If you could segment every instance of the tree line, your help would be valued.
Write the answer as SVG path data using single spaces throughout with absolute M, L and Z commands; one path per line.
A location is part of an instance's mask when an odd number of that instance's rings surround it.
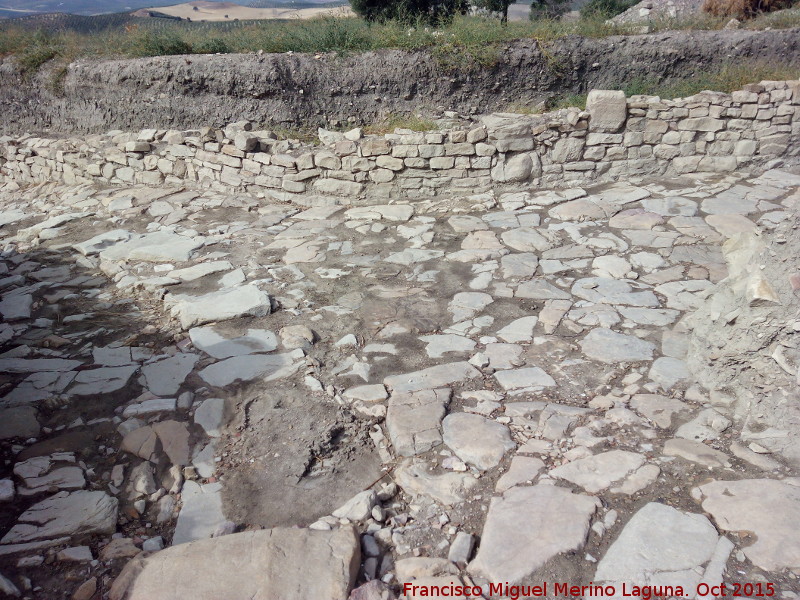
M 381 22 L 391 20 L 400 20 L 415 21 L 419 19 L 435 22 L 445 21 L 458 14 L 466 14 L 473 9 L 481 9 L 498 15 L 503 23 L 508 22 L 508 10 L 514 0 L 349 0 L 353 10 L 360 16 L 369 21 Z M 532 16 L 549 17 L 559 16 L 568 9 L 571 0 L 532 0 L 531 9 Z

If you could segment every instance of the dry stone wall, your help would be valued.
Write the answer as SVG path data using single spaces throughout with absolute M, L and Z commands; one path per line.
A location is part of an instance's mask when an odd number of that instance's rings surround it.
M 268 131 L 253 131 L 250 122 L 235 123 L 222 130 L 205 128 L 198 131 L 152 130 L 130 133 L 115 131 L 79 139 L 56 139 L 40 137 L 0 138 L 0 182 L 8 179 L 21 183 L 49 181 L 160 185 L 164 184 L 249 194 L 275 201 L 293 201 L 303 204 L 343 203 L 357 205 L 375 198 L 422 198 L 446 195 L 471 195 L 493 188 L 570 185 L 642 175 L 673 175 L 697 172 L 727 172 L 800 155 L 800 81 L 754 83 L 732 94 L 705 92 L 685 99 L 669 100 L 645 96 L 626 97 L 621 91 L 591 91 L 585 111 L 573 108 L 542 115 L 491 114 L 461 126 L 439 131 L 421 132 L 399 129 L 390 134 L 364 137 L 359 129 L 343 133 L 320 130 L 320 146 L 278 139 Z

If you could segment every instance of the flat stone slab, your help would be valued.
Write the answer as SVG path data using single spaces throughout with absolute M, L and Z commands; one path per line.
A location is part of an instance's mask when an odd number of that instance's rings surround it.
M 221 359 L 250 354 L 271 352 L 279 346 L 276 335 L 269 330 L 255 329 L 248 329 L 245 335 L 232 338 L 228 338 L 218 333 L 212 325 L 203 327 L 195 327 L 189 330 L 189 335 L 193 345 L 198 349 L 215 358 Z
M 442 442 L 440 425 L 451 396 L 451 391 L 448 387 L 432 390 L 423 390 L 405 393 L 401 392 L 392 394 L 389 400 L 386 418 L 387 431 L 396 453 L 402 456 L 411 456 L 425 452 Z
M 628 335 L 618 333 L 606 328 L 595 328 L 579 343 L 584 354 L 593 359 L 608 364 L 623 362 L 647 361 L 652 360 L 656 347 L 653 343 Z
M 464 353 L 471 352 L 475 347 L 477 343 L 472 340 L 462 336 L 451 334 L 444 334 L 442 335 L 437 335 L 421 336 L 419 339 L 427 344 L 426 351 L 427 355 L 432 358 L 439 358 L 448 353 Z
M 712 468 L 730 467 L 728 456 L 724 453 L 699 442 L 680 438 L 673 438 L 665 442 L 663 453 L 666 456 L 676 456 Z
M 110 534 L 116 531 L 117 519 L 118 501 L 104 492 L 96 491 L 76 491 L 71 493 L 61 492 L 32 506 L 19 517 L 16 523 L 0 541 L 0 544 L 15 544 L 64 536 L 97 534 Z
M 114 261 L 123 260 L 138 260 L 152 262 L 181 262 L 189 260 L 192 252 L 204 244 L 203 239 L 195 239 L 165 231 L 144 234 L 132 234 L 129 239 L 118 241 L 109 245 L 104 249 L 99 251 L 99 255 L 102 260 Z
M 147 364 L 142 367 L 142 373 L 146 387 L 154 394 L 160 396 L 170 396 L 176 394 L 184 381 L 194 367 L 200 357 L 196 354 L 186 353 L 180 353 L 170 357 Z
M 396 483 L 404 490 L 413 496 L 424 496 L 430 498 L 443 505 L 448 506 L 456 505 L 465 501 L 470 489 L 477 485 L 478 481 L 471 474 L 465 473 L 446 472 L 439 474 L 430 473 L 424 464 L 419 462 L 406 462 L 397 469 L 394 475 Z
M 171 307 L 172 314 L 178 318 L 183 328 L 188 329 L 196 325 L 219 321 L 223 321 L 244 316 L 254 316 L 259 317 L 269 315 L 271 311 L 270 296 L 253 285 L 244 285 L 233 289 L 225 289 L 200 296 L 193 296 L 181 294 L 170 294 L 165 297 L 165 304 Z
M 126 386 L 135 372 L 139 369 L 139 365 L 125 365 L 127 366 L 109 367 L 80 371 L 73 381 L 73 383 L 69 389 L 69 393 L 73 395 L 91 395 L 111 393 L 120 390 Z
M 800 539 L 793 524 L 800 523 L 800 478 L 794 477 L 780 481 L 769 479 L 755 479 L 736 481 L 714 481 L 691 490 L 693 497 L 702 500 L 702 508 L 712 515 L 718 526 L 723 530 L 752 532 L 754 540 L 751 544 L 742 547 L 742 551 L 756 566 L 769 571 L 800 568 Z
M 190 598 L 197 600 L 284 600 L 291 598 L 346 599 L 356 579 L 360 563 L 360 549 L 358 536 L 352 527 L 342 527 L 331 531 L 319 531 L 286 528 L 245 532 L 184 544 L 163 550 L 145 558 L 133 559 L 125 568 L 113 585 L 110 595 L 111 600 L 183 600 Z M 313 568 L 313 576 L 309 576 L 309 568 Z
M 207 398 L 197 408 L 194 415 L 194 422 L 203 428 L 207 435 L 211 437 L 219 437 L 221 433 L 220 429 L 223 423 L 225 407 L 225 400 L 222 398 Z
M 527 388 L 537 388 L 552 387 L 556 385 L 555 380 L 542 369 L 538 367 L 528 367 L 519 369 L 496 371 L 495 378 L 500 385 L 506 390 L 513 390 Z
M 454 413 L 447 416 L 443 421 L 443 441 L 461 460 L 482 470 L 486 470 L 498 465 L 504 456 L 506 452 L 516 447 L 510 436 L 508 428 L 497 422 L 485 418 L 479 415 L 467 413 Z
M 644 465 L 645 461 L 644 456 L 631 452 L 619 450 L 614 450 L 570 462 L 550 471 L 551 476 L 566 480 L 582 487 L 590 493 L 597 493 L 610 487 L 616 482 L 624 479 Z
M 448 386 L 455 383 L 460 383 L 481 376 L 481 372 L 467 362 L 463 361 L 439 365 L 411 373 L 389 376 L 384 379 L 384 384 L 397 393 L 411 392 Z
M 686 513 L 661 503 L 649 503 L 639 510 L 630 520 L 599 563 L 593 581 L 615 585 L 621 592 L 621 584 L 634 585 L 661 585 L 684 586 L 687 595 L 694 595 L 696 584 L 700 582 L 703 571 L 701 567 L 710 561 L 716 550 L 719 538 L 716 530 L 707 518 L 699 514 Z
M 201 485 L 193 481 L 186 481 L 181 491 L 182 506 L 178 518 L 172 542 L 173 546 L 201 539 L 212 537 L 220 526 L 226 522 L 222 509 L 221 483 L 217 482 Z
M 292 352 L 273 355 L 248 355 L 232 357 L 211 365 L 199 372 L 200 377 L 210 385 L 218 387 L 224 387 L 237 381 L 249 381 L 260 377 L 264 382 L 289 376 L 297 370 L 303 362 L 295 362 Z
M 505 492 L 502 497 L 492 498 L 481 538 L 481 544 L 475 559 L 468 565 L 468 572 L 473 575 L 483 577 L 492 582 L 513 584 L 531 575 L 551 558 L 560 553 L 578 549 L 584 544 L 592 516 L 600 504 L 596 498 L 572 493 L 567 489 L 550 485 L 537 485 L 529 487 L 514 487 Z
M 637 412 L 652 421 L 657 426 L 665 429 L 671 426 L 674 415 L 691 410 L 690 406 L 679 400 L 672 398 L 655 394 L 635 394 L 630 401 L 630 407 Z
M 643 285 L 628 281 L 599 277 L 579 279 L 575 282 L 571 290 L 573 295 L 593 303 L 655 308 L 660 306 L 660 302 L 655 294 L 648 289 L 642 289 Z

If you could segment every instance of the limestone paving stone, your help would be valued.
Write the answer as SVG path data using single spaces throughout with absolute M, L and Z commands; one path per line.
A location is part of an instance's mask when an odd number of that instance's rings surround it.
M 110 592 L 110 600 L 150 600 L 157 597 L 163 600 L 178 600 L 189 597 L 199 600 L 214 600 L 224 597 L 233 600 L 283 600 L 287 598 L 346 598 L 356 579 L 361 558 L 357 533 L 353 527 L 344 527 L 328 532 L 286 528 L 251 531 L 177 545 L 148 556 L 135 559 L 128 564 L 115 582 Z M 308 565 L 314 565 L 314 577 L 308 577 Z
M 594 581 L 612 584 L 621 594 L 622 584 L 642 586 L 646 585 L 681 586 L 690 593 L 694 592 L 703 572 L 702 567 L 706 565 L 714 555 L 720 538 L 715 528 L 703 515 L 684 512 L 664 504 L 652 502 L 637 511 L 600 561 L 595 572 Z
M 591 517 L 599 506 L 599 501 L 595 498 L 579 494 L 574 494 L 563 488 L 542 484 L 529 487 L 514 487 L 508 490 L 500 497 L 492 498 L 477 555 L 468 566 L 468 572 L 473 575 L 483 577 L 490 581 L 513 584 L 533 574 L 551 558 L 561 553 L 579 549 L 584 544 L 589 527 Z
M 627 477 L 644 465 L 645 459 L 643 455 L 621 450 L 613 450 L 589 457 L 576 460 L 551 470 L 549 474 L 553 477 L 564 479 L 582 487 L 590 493 L 597 493 L 608 488 L 613 484 Z
M 702 503 L 703 509 L 712 515 L 718 526 L 725 531 L 747 531 L 753 533 L 753 542 L 741 548 L 747 558 L 760 568 L 770 571 L 785 569 L 797 569 L 800 564 L 800 542 L 787 523 L 796 523 L 800 515 L 800 480 L 794 476 L 781 481 L 770 479 L 748 479 L 737 481 L 713 481 L 693 489 L 691 494 Z
M 390 395 L 386 418 L 386 427 L 396 453 L 401 456 L 413 456 L 427 451 L 442 442 L 441 423 L 452 393 L 449 388 L 439 388 L 404 392 L 395 391 Z
M 466 463 L 471 464 L 481 470 L 491 469 L 500 463 L 505 454 L 517 446 L 511 438 L 508 428 L 501 424 L 478 415 L 467 413 L 453 413 L 444 418 L 442 425 L 442 438 L 445 444 L 462 460 Z
M 652 360 L 656 348 L 653 343 L 628 335 L 615 332 L 607 328 L 596 328 L 591 331 L 579 343 L 584 354 L 595 360 L 610 364 L 621 362 L 643 361 Z
M 60 492 L 32 506 L 19 517 L 16 523 L 0 541 L 0 544 L 15 544 L 74 535 L 103 534 L 113 533 L 116 529 L 118 501 L 104 492 L 79 490 L 72 492 Z

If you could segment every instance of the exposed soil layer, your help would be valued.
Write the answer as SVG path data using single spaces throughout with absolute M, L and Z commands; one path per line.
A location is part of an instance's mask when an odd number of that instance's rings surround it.
M 677 80 L 730 63 L 746 61 L 800 61 L 800 29 L 773 31 L 687 31 L 596 39 L 570 37 L 551 42 L 543 48 L 534 40 L 520 40 L 501 49 L 495 66 L 480 68 L 461 55 L 443 59 L 426 51 L 410 52 L 387 50 L 343 57 L 335 55 L 196 55 L 123 60 L 81 60 L 70 65 L 66 72 L 46 67 L 30 80 L 21 76 L 12 58 L 0 60 L 0 133 L 7 134 L 47 129 L 66 134 L 142 128 L 181 128 L 222 125 L 244 119 L 267 125 L 311 126 L 371 122 L 391 114 L 419 111 L 434 114 L 448 109 L 464 113 L 502 111 L 521 103 L 532 104 L 557 96 L 611 87 L 643 77 L 655 81 Z

